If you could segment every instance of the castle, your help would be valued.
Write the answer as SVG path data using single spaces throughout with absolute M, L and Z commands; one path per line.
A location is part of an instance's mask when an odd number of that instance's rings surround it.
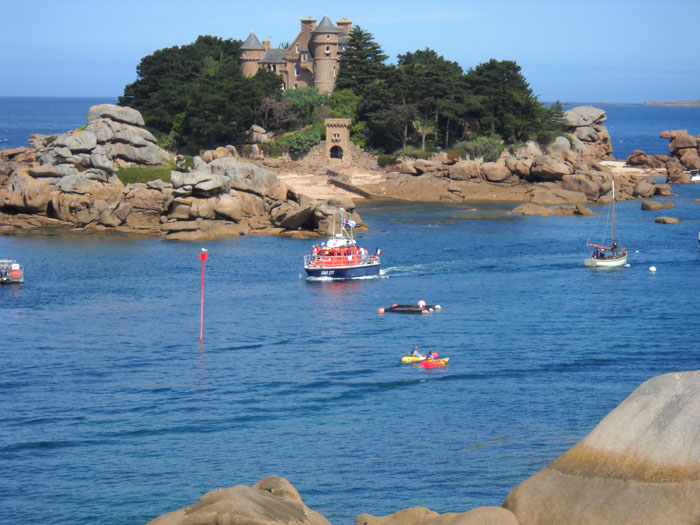
M 326 14 L 317 27 L 315 19 L 308 17 L 301 20 L 301 31 L 286 49 L 270 49 L 270 41 L 266 40 L 261 43 L 252 31 L 240 48 L 240 55 L 244 76 L 253 76 L 261 67 L 277 73 L 283 77 L 283 89 L 293 89 L 299 87 L 313 87 L 324 93 L 331 93 L 334 89 L 339 66 L 339 59 L 347 44 L 352 22 L 342 18 L 335 26 Z

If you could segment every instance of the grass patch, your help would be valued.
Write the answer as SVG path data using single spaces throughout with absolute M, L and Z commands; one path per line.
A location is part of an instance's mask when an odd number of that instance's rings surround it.
M 141 166 L 119 169 L 116 173 L 120 180 L 125 184 L 140 182 L 144 183 L 152 180 L 159 179 L 165 182 L 171 182 L 170 174 L 175 168 L 174 162 L 157 166 Z

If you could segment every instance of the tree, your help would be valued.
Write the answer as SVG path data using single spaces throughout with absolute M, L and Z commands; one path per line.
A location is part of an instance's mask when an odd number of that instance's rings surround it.
M 427 115 L 432 113 L 434 121 L 434 143 L 437 148 L 439 143 L 438 134 L 440 113 L 442 109 L 447 107 L 444 102 L 448 99 L 455 100 L 457 87 L 464 72 L 458 63 L 450 61 L 439 55 L 434 50 L 426 49 L 398 56 L 398 68 L 406 68 L 410 71 L 409 75 L 413 77 L 416 87 L 419 92 L 420 104 L 423 116 L 422 150 L 426 148 Z
M 482 126 L 501 136 L 507 142 L 514 143 L 535 138 L 545 124 L 552 132 L 561 124 L 556 107 L 547 109 L 538 101 L 521 72 L 521 68 L 514 61 L 498 61 L 492 58 L 489 62 L 481 64 L 467 73 L 468 88 L 478 97 L 481 107 L 479 116 Z
M 375 80 L 381 77 L 388 67 L 383 63 L 388 57 L 383 52 L 381 48 L 374 40 L 372 34 L 363 30 L 360 26 L 356 26 L 350 31 L 349 41 L 340 58 L 340 66 L 338 76 L 336 80 L 336 90 L 350 89 L 358 96 L 364 96 L 369 85 Z
M 156 51 L 152 54 L 142 58 L 137 68 L 137 80 L 124 88 L 124 95 L 119 98 L 119 104 L 131 107 L 140 111 L 149 128 L 166 134 L 171 131 L 175 117 L 187 109 L 191 84 L 197 79 L 203 68 L 212 68 L 214 63 L 226 57 L 237 57 L 241 42 L 210 36 L 199 36 L 195 42 L 181 47 L 175 46 Z

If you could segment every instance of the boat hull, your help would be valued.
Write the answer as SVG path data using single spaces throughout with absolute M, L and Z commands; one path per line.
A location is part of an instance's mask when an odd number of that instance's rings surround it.
M 603 268 L 610 268 L 619 267 L 623 266 L 627 264 L 627 254 L 619 257 L 602 259 L 596 258 L 588 258 L 584 260 L 584 264 L 586 267 Z
M 352 279 L 377 276 L 380 274 L 380 263 L 368 264 L 339 267 L 305 266 L 308 277 L 316 278 L 339 279 Z
M 419 363 L 419 367 L 424 368 L 435 368 L 444 367 L 448 365 L 449 357 L 445 358 L 441 358 L 436 360 L 426 360 Z

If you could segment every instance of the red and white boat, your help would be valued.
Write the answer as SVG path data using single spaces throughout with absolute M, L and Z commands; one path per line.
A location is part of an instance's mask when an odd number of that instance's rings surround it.
M 379 276 L 381 261 L 380 262 L 381 250 L 377 249 L 375 253 L 371 255 L 364 247 L 358 247 L 353 237 L 352 230 L 356 225 L 355 221 L 344 219 L 343 214 L 344 210 L 340 208 L 340 232 L 334 235 L 320 245 L 314 245 L 311 254 L 304 256 L 304 268 L 310 278 L 341 279 L 352 279 Z

